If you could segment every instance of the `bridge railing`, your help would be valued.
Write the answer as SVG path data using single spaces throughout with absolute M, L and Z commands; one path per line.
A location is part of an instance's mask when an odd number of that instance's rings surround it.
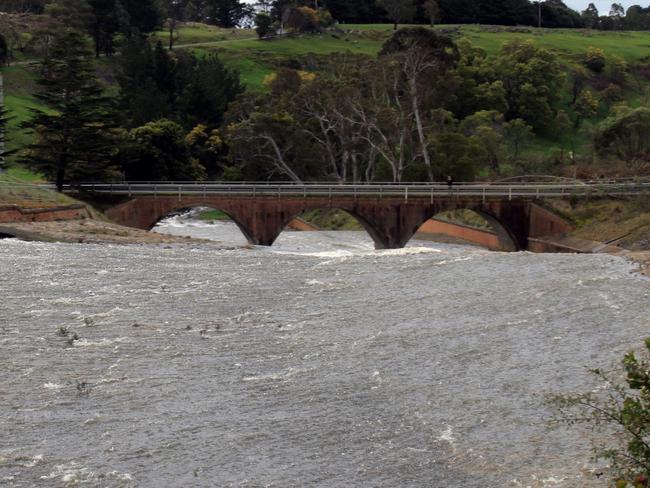
M 611 195 L 616 196 L 646 194 L 650 193 L 650 181 L 637 181 L 632 180 L 625 182 L 603 183 L 555 184 L 498 184 L 473 183 L 455 184 L 449 188 L 445 183 L 427 184 L 423 183 L 398 185 L 392 184 L 338 185 L 316 183 L 303 184 L 279 183 L 250 184 L 246 183 L 178 182 L 85 183 L 65 186 L 64 190 L 69 192 L 82 191 L 123 195 L 151 195 L 187 197 L 213 195 L 258 197 L 323 197 L 348 196 L 402 197 L 406 199 L 414 197 L 459 196 L 490 198 L 547 198 L 554 197 Z
M 186 181 L 182 180 L 172 181 L 147 181 L 131 180 L 129 181 L 112 182 L 113 185 L 183 185 L 200 186 L 204 185 L 237 186 L 275 187 L 280 186 L 287 187 L 340 186 L 373 187 L 403 186 L 416 187 L 447 186 L 447 181 L 433 182 L 404 182 L 400 183 L 388 182 L 365 182 L 349 183 L 327 182 L 320 181 L 296 183 L 292 182 L 260 181 L 225 182 L 221 181 Z M 515 186 L 519 187 L 538 186 L 571 186 L 624 184 L 637 183 L 650 183 L 650 177 L 630 177 L 628 178 L 581 180 L 565 178 L 565 179 L 530 181 L 507 181 L 461 182 L 453 182 L 453 186 Z M 111 183 L 96 181 L 70 183 L 69 187 L 93 185 L 102 185 Z

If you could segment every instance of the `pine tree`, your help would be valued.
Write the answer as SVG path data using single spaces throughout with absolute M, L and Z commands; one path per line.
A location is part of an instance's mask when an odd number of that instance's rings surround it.
M 61 191 L 65 182 L 74 179 L 85 179 L 102 177 L 110 165 L 112 152 L 110 133 L 112 123 L 110 99 L 103 94 L 103 90 L 95 75 L 94 67 L 89 57 L 90 53 L 86 48 L 84 34 L 69 29 L 56 33 L 49 55 L 42 63 L 37 81 L 38 90 L 35 96 L 48 109 L 44 110 L 32 109 L 32 118 L 22 126 L 35 132 L 36 142 L 28 146 L 28 152 L 21 161 L 55 181 L 57 190 Z
M 252 14 L 252 11 L 250 7 L 244 3 L 238 0 L 209 0 L 207 10 L 210 23 L 217 25 L 224 28 L 231 28 L 236 27 L 248 16 Z
M 5 107 L 3 103 L 0 107 L 0 174 L 5 170 L 7 165 L 6 157 L 14 151 L 7 151 L 6 146 L 9 141 L 6 137 L 6 133 L 9 121 L 13 118 Z

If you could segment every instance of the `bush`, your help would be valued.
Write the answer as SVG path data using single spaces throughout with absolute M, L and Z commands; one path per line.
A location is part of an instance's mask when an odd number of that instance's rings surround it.
M 603 50 L 598 48 L 593 47 L 589 47 L 587 51 L 584 59 L 584 63 L 586 67 L 595 72 L 598 73 L 602 72 L 606 64 L 606 60 L 605 55 Z
M 595 448 L 597 457 L 610 461 L 617 488 L 646 487 L 650 476 L 650 339 L 645 340 L 645 349 L 639 354 L 632 352 L 626 354 L 622 362 L 622 371 L 609 372 L 599 369 L 591 370 L 597 379 L 606 385 L 604 388 L 595 389 L 590 393 L 573 397 L 559 396 L 552 399 L 558 408 L 558 421 L 570 424 L 586 423 L 599 432 L 611 435 L 611 444 Z M 619 379 L 621 372 L 625 380 Z
M 595 147 L 600 157 L 615 157 L 628 163 L 645 162 L 650 162 L 650 127 L 650 109 L 642 107 L 634 110 L 623 111 L 620 115 L 606 119 L 601 126 L 595 140 Z

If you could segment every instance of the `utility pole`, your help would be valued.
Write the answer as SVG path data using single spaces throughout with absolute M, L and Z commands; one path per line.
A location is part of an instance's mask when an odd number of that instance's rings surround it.
M 538 0 L 538 28 L 541 29 L 542 27 L 542 0 Z

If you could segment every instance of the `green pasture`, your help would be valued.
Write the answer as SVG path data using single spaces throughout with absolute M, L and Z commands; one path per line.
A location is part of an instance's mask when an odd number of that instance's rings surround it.
M 229 66 L 238 70 L 245 85 L 256 90 L 261 89 L 264 77 L 291 59 L 299 59 L 310 54 L 323 55 L 346 52 L 374 56 L 379 52 L 383 43 L 393 32 L 393 26 L 384 24 L 347 24 L 326 33 L 268 40 L 259 40 L 250 36 L 251 32 L 237 36 L 233 34 L 224 39 L 224 30 L 215 28 L 201 30 L 201 36 L 192 39 L 202 44 L 193 48 L 198 55 L 217 50 Z M 629 62 L 650 61 L 650 32 L 610 32 L 568 29 L 556 29 L 513 28 L 494 26 L 462 26 L 444 25 L 436 26 L 437 30 L 452 31 L 454 36 L 464 37 L 491 55 L 497 54 L 504 43 L 513 40 L 533 40 L 536 44 L 558 53 L 567 63 L 574 63 L 591 47 L 603 49 L 607 55 L 616 55 Z
M 258 37 L 253 29 L 226 29 L 204 24 L 190 23 L 181 25 L 174 33 L 174 45 L 184 45 L 248 39 Z M 162 41 L 164 45 L 168 45 L 169 39 L 169 31 L 161 31 L 154 34 L 156 38 Z

